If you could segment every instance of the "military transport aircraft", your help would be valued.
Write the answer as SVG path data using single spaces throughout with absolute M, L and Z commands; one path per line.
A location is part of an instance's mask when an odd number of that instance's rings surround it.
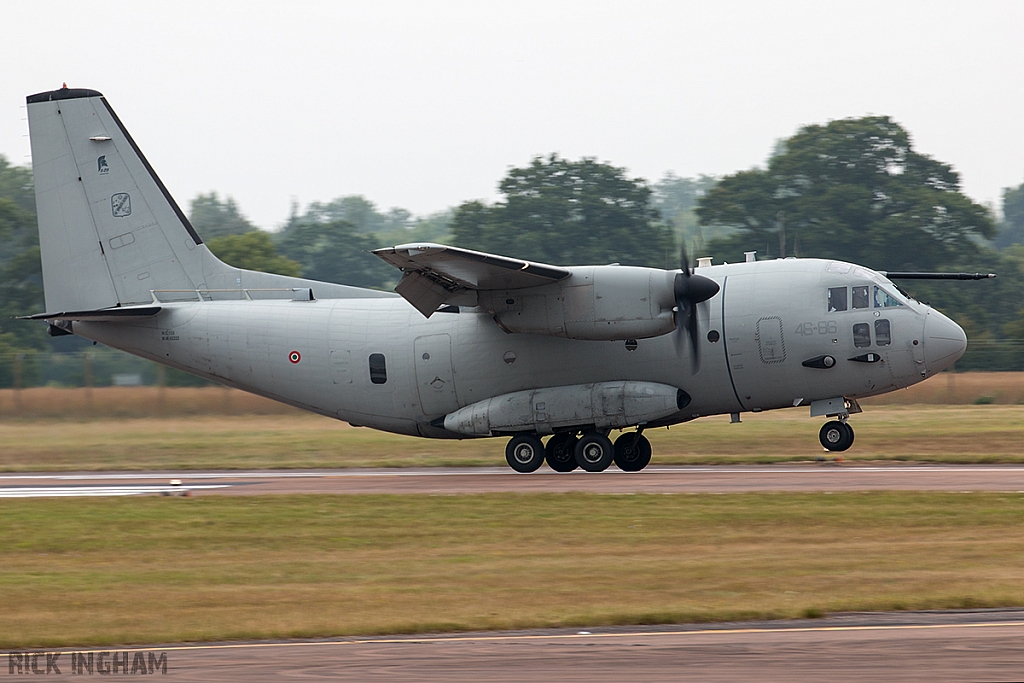
M 218 260 L 202 241 L 100 92 L 65 88 L 27 97 L 46 307 L 47 312 L 25 317 L 48 322 L 51 335 L 75 334 L 214 381 L 358 425 L 429 438 L 509 437 L 505 457 L 514 470 L 531 473 L 545 461 L 556 471 L 645 468 L 652 454 L 643 431 L 709 416 L 805 405 L 813 416 L 828 416 L 819 436 L 826 450 L 845 451 L 855 439 L 847 418 L 860 410 L 856 399 L 910 386 L 951 365 L 966 350 L 965 332 L 946 316 L 902 293 L 884 273 L 837 260 L 785 259 L 714 265 L 704 258 L 693 271 L 684 260 L 680 270 L 605 265 L 561 267 L 434 244 L 407 244 L 374 252 L 403 273 L 395 294 L 234 268 Z M 939 274 L 966 280 L 987 275 Z M 607 435 L 629 427 L 613 443 Z

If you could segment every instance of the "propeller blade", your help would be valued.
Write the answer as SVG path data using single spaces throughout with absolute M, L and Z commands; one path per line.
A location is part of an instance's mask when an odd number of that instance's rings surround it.
M 690 340 L 692 354 L 691 359 L 691 369 L 694 373 L 698 370 L 700 365 L 699 324 L 697 315 L 696 304 L 690 303 L 687 319 L 687 330 Z
M 720 289 L 719 285 L 709 278 L 693 274 L 690 268 L 684 241 L 681 247 L 681 271 L 676 277 L 674 283 L 674 295 L 676 307 L 676 327 L 674 338 L 677 354 L 681 352 L 683 344 L 682 337 L 685 333 L 690 338 L 692 370 L 695 373 L 699 367 L 700 332 L 697 314 L 697 305 L 713 297 Z
M 690 268 L 688 256 L 685 243 L 685 237 L 681 241 L 680 267 L 685 276 L 688 277 L 693 273 Z

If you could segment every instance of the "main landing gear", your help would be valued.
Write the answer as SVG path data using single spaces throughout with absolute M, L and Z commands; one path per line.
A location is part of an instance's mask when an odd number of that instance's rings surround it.
M 506 459 L 511 468 L 521 473 L 535 472 L 545 460 L 551 469 L 557 472 L 571 472 L 578 467 L 590 472 L 599 472 L 605 470 L 613 463 L 622 471 L 637 472 L 645 468 L 651 460 L 652 448 L 648 439 L 639 431 L 621 434 L 613 443 L 605 433 L 597 431 L 587 432 L 578 437 L 576 433 L 559 433 L 549 438 L 545 446 L 535 434 L 519 434 L 511 438 L 506 447 Z
M 830 451 L 845 451 L 854 443 L 854 432 L 851 426 L 847 422 L 838 420 L 834 420 L 824 424 L 819 433 L 819 440 L 823 447 Z

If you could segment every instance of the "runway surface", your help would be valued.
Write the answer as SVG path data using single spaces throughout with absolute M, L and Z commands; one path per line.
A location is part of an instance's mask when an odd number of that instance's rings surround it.
M 1003 491 L 1024 492 L 1024 465 L 917 465 L 895 464 L 870 465 L 829 463 L 825 464 L 756 465 L 696 467 L 651 467 L 639 473 L 625 473 L 613 468 L 601 473 L 573 472 L 564 475 L 544 469 L 531 474 L 518 474 L 506 468 L 416 468 L 304 471 L 283 470 L 203 472 L 194 471 L 134 473 L 122 472 L 11 474 L 0 476 L 0 498 L 117 495 L 241 495 L 307 493 L 344 494 L 391 493 L 446 494 L 516 492 L 677 493 L 722 493 L 779 491 L 808 492 L 886 490 L 977 491 Z
M 463 681 L 501 680 L 530 681 L 903 681 L 1024 681 L 1024 610 L 971 611 L 864 614 L 847 614 L 815 620 L 698 625 L 505 632 L 444 635 L 143 647 L 144 656 L 166 654 L 168 680 L 225 681 L 330 680 L 345 681 Z M 61 678 L 79 676 L 70 673 L 71 651 L 64 651 L 57 663 L 63 666 Z M 39 669 L 45 668 L 45 656 L 39 656 Z M 105 651 L 123 653 L 127 648 L 110 648 Z M 127 661 L 134 662 L 134 650 L 129 650 Z

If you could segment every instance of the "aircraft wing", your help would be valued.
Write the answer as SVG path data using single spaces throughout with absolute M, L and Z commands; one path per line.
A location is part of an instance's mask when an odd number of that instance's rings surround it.
M 403 271 L 403 276 L 395 290 L 428 318 L 443 303 L 450 302 L 460 294 L 469 291 L 521 289 L 543 285 L 562 279 L 570 275 L 569 269 L 432 243 L 418 243 L 378 249 L 372 253 Z

